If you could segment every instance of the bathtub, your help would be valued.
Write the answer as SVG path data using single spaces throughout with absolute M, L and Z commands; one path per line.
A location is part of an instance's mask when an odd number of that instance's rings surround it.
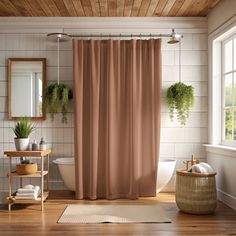
M 158 193 L 167 185 L 174 173 L 176 164 L 176 160 L 168 159 L 166 160 L 160 160 L 158 165 L 157 180 L 157 186 L 156 193 Z
M 53 163 L 57 164 L 59 169 L 59 171 L 66 187 L 70 190 L 75 191 L 75 175 L 74 158 L 60 158 L 55 160 L 54 159 Z M 173 174 L 175 169 L 176 161 L 174 160 L 160 160 L 159 163 L 157 178 L 157 188 L 156 192 L 158 193 L 167 185 L 171 178 Z
M 66 187 L 70 190 L 75 191 L 75 169 L 74 158 L 59 158 L 55 160 L 52 162 L 58 165 L 59 171 Z

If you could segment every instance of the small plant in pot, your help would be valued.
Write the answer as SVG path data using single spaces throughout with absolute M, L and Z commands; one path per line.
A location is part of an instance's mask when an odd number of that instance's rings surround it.
M 189 116 L 190 109 L 193 105 L 194 99 L 194 89 L 191 85 L 187 85 L 181 82 L 179 82 L 170 86 L 167 90 L 166 99 L 169 110 L 169 115 L 172 122 L 174 117 L 174 112 L 178 113 L 177 114 L 177 119 L 181 125 L 182 126 L 186 125 L 186 121 Z
M 14 140 L 15 142 L 15 146 L 17 151 L 24 151 L 28 149 L 29 143 L 29 136 L 33 131 L 35 128 L 33 124 L 31 124 L 31 119 L 27 117 L 23 117 L 25 118 L 19 118 L 16 123 L 14 127 L 12 129 L 16 136 Z

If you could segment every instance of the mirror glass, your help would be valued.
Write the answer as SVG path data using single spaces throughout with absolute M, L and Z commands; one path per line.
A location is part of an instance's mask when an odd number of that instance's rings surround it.
M 46 59 L 21 59 L 13 58 L 9 60 L 9 118 L 11 119 L 21 117 L 30 117 L 34 119 L 45 119 L 45 116 L 42 111 L 43 95 L 45 83 L 45 66 Z

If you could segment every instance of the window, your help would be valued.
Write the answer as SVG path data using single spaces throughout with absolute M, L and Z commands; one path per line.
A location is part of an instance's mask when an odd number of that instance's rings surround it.
M 223 121 L 223 130 L 222 135 L 223 143 L 227 144 L 234 143 L 236 146 L 236 35 L 235 35 L 222 42 L 222 81 L 223 81 L 222 85 L 223 91 L 222 89 L 223 99 L 222 97 L 223 105 L 222 103 L 223 109 L 222 119 Z

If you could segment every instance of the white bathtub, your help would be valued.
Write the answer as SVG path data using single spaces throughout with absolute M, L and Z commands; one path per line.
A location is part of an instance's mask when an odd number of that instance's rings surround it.
M 60 158 L 55 160 L 52 162 L 58 165 L 59 171 L 66 187 L 70 190 L 75 191 L 75 169 L 74 158 Z
M 156 193 L 158 193 L 167 185 L 171 178 L 174 172 L 176 163 L 176 160 L 166 159 L 168 160 L 163 160 L 159 161 L 158 167 L 157 180 L 157 188 Z
M 59 171 L 64 182 L 64 183 L 69 190 L 75 191 L 75 175 L 74 158 L 60 158 L 53 161 L 53 162 L 58 165 Z M 167 185 L 171 178 L 173 174 L 175 167 L 176 161 L 174 160 L 160 160 L 159 163 L 157 179 L 157 193 L 159 192 Z

